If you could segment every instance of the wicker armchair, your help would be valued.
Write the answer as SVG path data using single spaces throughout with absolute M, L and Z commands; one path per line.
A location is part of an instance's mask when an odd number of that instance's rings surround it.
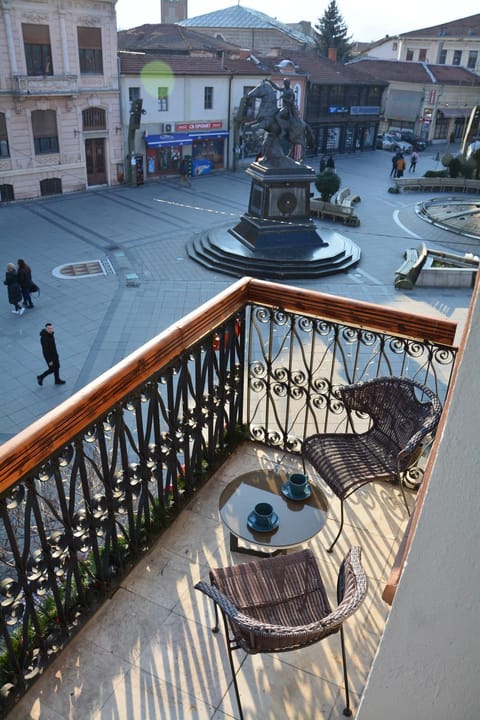
M 442 407 L 438 398 L 429 388 L 418 382 L 406 378 L 384 377 L 361 383 L 338 387 L 336 392 L 347 410 L 350 432 L 316 434 L 305 438 L 302 447 L 303 462 L 309 461 L 315 470 L 341 501 L 341 516 L 339 532 L 327 551 L 331 552 L 342 531 L 344 522 L 344 501 L 364 484 L 379 480 L 399 481 L 407 513 L 410 514 L 402 480 L 403 473 L 417 461 L 426 438 L 435 432 L 440 418 Z M 355 425 L 362 421 L 368 421 L 368 429 L 363 432 L 355 432 Z
M 348 553 L 339 570 L 337 586 L 338 607 L 332 611 L 315 557 L 310 549 L 209 571 L 211 585 L 201 582 L 194 586 L 214 600 L 215 616 L 214 632 L 218 632 L 218 606 L 221 610 L 224 620 L 226 641 L 233 680 L 241 720 L 243 714 L 233 661 L 232 650 L 242 649 L 250 654 L 283 652 L 298 649 L 320 641 L 332 634 L 340 632 L 346 699 L 345 715 L 351 715 L 343 629 L 343 622 L 357 610 L 365 598 L 367 590 L 367 579 L 361 564 L 361 549 L 354 546 Z

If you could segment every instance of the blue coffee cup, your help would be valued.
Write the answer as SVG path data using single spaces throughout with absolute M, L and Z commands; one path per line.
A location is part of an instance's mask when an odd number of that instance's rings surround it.
M 305 496 L 307 488 L 308 480 L 306 474 L 295 473 L 289 476 L 289 485 L 291 493 L 293 497 L 301 497 Z
M 255 518 L 256 522 L 259 527 L 267 528 L 272 525 L 273 515 L 273 508 L 271 504 L 264 502 L 257 504 L 254 509 Z

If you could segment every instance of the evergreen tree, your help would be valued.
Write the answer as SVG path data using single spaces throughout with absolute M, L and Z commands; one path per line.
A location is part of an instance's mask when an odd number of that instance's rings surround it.
M 317 45 L 320 55 L 327 57 L 331 48 L 336 50 L 336 57 L 339 62 L 347 62 L 351 56 L 351 36 L 348 36 L 348 30 L 335 0 L 330 0 L 329 5 L 315 27 Z

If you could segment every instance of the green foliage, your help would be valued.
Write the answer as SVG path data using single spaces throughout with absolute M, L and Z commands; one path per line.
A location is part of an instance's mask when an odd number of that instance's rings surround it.
M 329 49 L 336 49 L 337 62 L 346 62 L 351 59 L 351 48 L 352 50 L 351 36 L 348 36 L 348 29 L 339 10 L 335 0 L 331 0 L 323 15 L 315 26 L 315 37 L 320 56 L 328 57 Z
M 476 150 L 471 156 L 468 161 L 467 165 L 471 170 L 472 174 L 468 177 L 473 177 L 480 180 L 480 150 Z
M 320 194 L 322 200 L 328 202 L 334 193 L 340 188 L 341 182 L 340 178 L 333 169 L 328 168 L 321 173 L 317 174 L 315 182 L 315 187 Z
M 448 177 L 448 171 L 446 170 L 439 170 L 437 171 L 433 170 L 429 170 L 425 172 L 424 177 L 433 177 L 431 178 L 438 177 Z
M 449 176 L 452 178 L 456 178 L 463 174 L 462 169 L 463 164 L 460 159 L 457 157 L 451 159 L 447 166 L 449 171 Z

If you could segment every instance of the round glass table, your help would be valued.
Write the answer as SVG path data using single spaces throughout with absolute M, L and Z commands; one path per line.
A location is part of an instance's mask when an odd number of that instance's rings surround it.
M 282 487 L 287 481 L 289 475 L 283 470 L 262 470 L 253 471 L 240 475 L 227 485 L 220 496 L 219 510 L 222 521 L 230 533 L 230 547 L 232 551 L 262 556 L 270 556 L 306 542 L 319 532 L 323 527 L 327 517 L 328 503 L 324 493 L 316 486 L 310 483 L 311 493 L 308 498 L 299 500 L 288 499 L 282 492 Z M 258 532 L 250 528 L 247 521 L 257 503 L 270 503 L 278 518 L 278 527 L 268 532 Z M 268 553 L 239 545 L 239 539 L 252 544 L 271 548 L 275 552 Z

